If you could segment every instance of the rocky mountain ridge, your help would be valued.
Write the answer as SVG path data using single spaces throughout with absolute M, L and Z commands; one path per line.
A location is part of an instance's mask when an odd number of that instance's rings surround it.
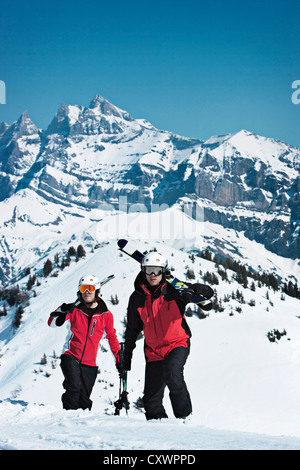
M 80 208 L 88 212 L 96 208 L 114 207 L 118 210 L 120 197 L 126 198 L 128 207 L 138 203 L 149 209 L 153 204 L 163 207 L 184 204 L 188 201 L 204 209 L 205 220 L 243 234 L 250 239 L 263 244 L 269 251 L 296 260 L 300 252 L 299 222 L 300 218 L 300 150 L 285 143 L 253 134 L 245 129 L 233 134 L 212 137 L 204 141 L 179 136 L 167 131 L 159 130 L 146 120 L 133 118 L 129 113 L 118 108 L 97 94 L 88 107 L 62 104 L 46 131 L 38 129 L 25 111 L 14 124 L 0 123 L 0 199 L 3 203 L 22 191 L 31 191 L 46 201 L 56 204 L 64 210 Z M 222 255 L 222 240 L 209 240 Z

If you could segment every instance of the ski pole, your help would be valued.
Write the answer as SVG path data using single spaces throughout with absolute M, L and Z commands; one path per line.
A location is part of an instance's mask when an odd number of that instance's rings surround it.
M 115 407 L 115 415 L 119 415 L 120 414 L 120 410 L 124 407 L 126 411 L 126 414 L 128 414 L 128 410 L 130 406 L 130 404 L 128 400 L 127 383 L 127 371 L 126 371 L 125 375 L 125 379 L 120 377 L 119 390 L 119 399 L 114 403 Z M 122 343 L 120 343 L 121 348 L 119 354 L 121 363 L 123 359 L 123 355 L 125 344 L 123 341 Z

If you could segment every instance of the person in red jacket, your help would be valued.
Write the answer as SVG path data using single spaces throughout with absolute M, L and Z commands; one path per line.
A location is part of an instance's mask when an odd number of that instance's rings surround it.
M 112 352 L 115 358 L 117 369 L 121 372 L 121 367 L 119 357 L 120 345 L 113 324 L 113 316 L 102 299 L 99 297 L 100 289 L 100 282 L 95 276 L 91 275 L 80 277 L 78 288 L 78 297 L 81 301 L 78 306 L 71 304 L 62 304 L 56 311 L 51 313 L 47 324 L 52 327 L 57 327 L 61 326 L 68 320 L 70 330 L 65 343 L 63 352 L 61 356 L 61 367 L 64 377 L 63 387 L 66 389 L 62 397 L 63 409 L 91 409 L 92 403 L 90 396 L 95 383 L 98 370 L 96 363 L 96 359 L 99 343 L 105 331 Z
M 202 284 L 189 284 L 189 288 L 180 293 L 166 281 L 165 275 L 167 268 L 167 261 L 160 253 L 152 252 L 146 254 L 141 264 L 141 271 L 135 281 L 135 290 L 129 300 L 127 315 L 127 325 L 125 333 L 125 344 L 123 358 L 123 364 L 124 370 L 130 370 L 133 351 L 135 347 L 138 334 L 143 330 L 144 336 L 144 350 L 146 362 L 144 394 L 143 400 L 146 420 L 168 418 L 162 402 L 165 388 L 169 387 L 171 405 L 176 418 L 185 418 L 192 413 L 192 405 L 189 393 L 184 379 L 183 370 L 189 353 L 191 332 L 184 317 L 185 307 L 194 294 L 202 294 L 209 299 L 213 294 L 213 288 Z

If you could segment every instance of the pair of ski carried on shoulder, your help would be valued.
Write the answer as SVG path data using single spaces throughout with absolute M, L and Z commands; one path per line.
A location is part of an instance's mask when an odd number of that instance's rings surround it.
M 129 256 L 139 263 L 141 263 L 145 255 L 135 248 L 134 244 L 125 239 L 120 239 L 117 243 L 120 250 L 121 251 Z M 201 308 L 205 311 L 208 311 L 212 309 L 212 303 L 209 299 L 204 296 L 199 294 L 195 294 L 195 295 L 191 297 L 190 302 L 195 304 Z M 184 291 L 185 289 L 189 289 L 189 286 L 185 283 L 172 275 L 169 270 L 166 273 L 166 281 L 171 284 L 174 288 L 180 292 Z

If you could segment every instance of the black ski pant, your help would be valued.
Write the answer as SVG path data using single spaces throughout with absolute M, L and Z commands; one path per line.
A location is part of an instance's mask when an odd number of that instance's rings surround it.
M 91 409 L 92 405 L 92 400 L 89 399 L 97 376 L 98 368 L 81 364 L 71 355 L 63 354 L 61 357 L 61 368 L 65 379 L 63 383 L 63 386 L 66 391 L 63 393 L 62 398 L 63 408 L 68 410 L 71 409 Z
M 189 415 L 192 411 L 192 406 L 190 396 L 184 379 L 183 372 L 184 366 L 189 353 L 189 348 L 179 347 L 172 350 L 164 360 L 149 362 L 146 363 L 144 396 L 143 401 L 147 420 L 164 418 L 168 417 L 163 405 L 163 399 L 165 387 L 168 386 L 170 399 L 173 411 L 176 418 L 183 418 Z

